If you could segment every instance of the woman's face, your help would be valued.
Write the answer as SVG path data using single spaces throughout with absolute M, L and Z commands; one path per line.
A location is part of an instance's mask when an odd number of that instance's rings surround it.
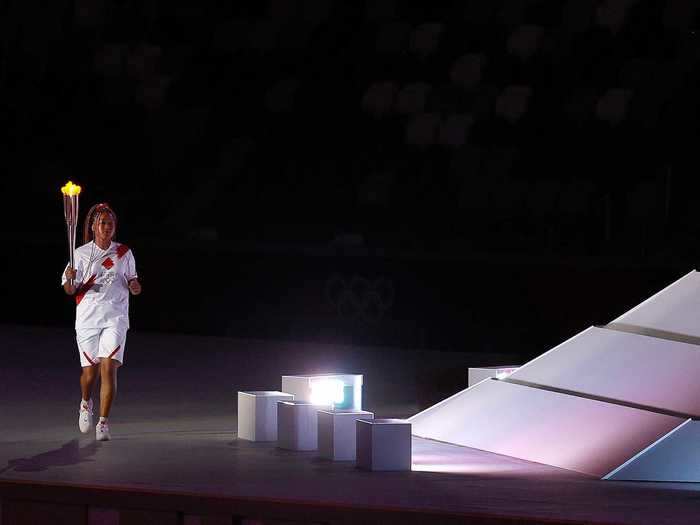
M 93 230 L 95 237 L 95 242 L 102 243 L 110 242 L 114 234 L 114 219 L 111 213 L 107 212 L 103 212 L 96 218 Z

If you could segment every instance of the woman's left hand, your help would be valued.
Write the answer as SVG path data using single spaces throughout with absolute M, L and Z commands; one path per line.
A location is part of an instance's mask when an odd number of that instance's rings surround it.
M 142 289 L 138 279 L 133 279 L 128 282 L 128 287 L 132 295 L 138 295 L 141 293 Z

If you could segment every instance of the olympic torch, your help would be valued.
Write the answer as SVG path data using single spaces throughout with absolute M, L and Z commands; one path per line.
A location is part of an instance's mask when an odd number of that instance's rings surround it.
M 81 187 L 69 181 L 60 189 L 63 195 L 64 211 L 64 216 L 67 228 L 68 242 L 70 261 L 70 267 L 74 270 L 74 256 L 76 240 L 76 232 L 78 220 L 79 204 L 79 195 L 81 191 Z M 73 285 L 73 279 L 69 279 L 69 283 Z

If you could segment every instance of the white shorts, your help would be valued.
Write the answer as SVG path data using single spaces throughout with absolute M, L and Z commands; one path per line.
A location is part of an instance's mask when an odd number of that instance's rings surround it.
M 113 327 L 105 328 L 84 328 L 76 329 L 76 337 L 80 360 L 82 367 L 87 367 L 99 364 L 101 358 L 105 358 L 114 359 L 123 365 L 126 336 L 126 330 Z

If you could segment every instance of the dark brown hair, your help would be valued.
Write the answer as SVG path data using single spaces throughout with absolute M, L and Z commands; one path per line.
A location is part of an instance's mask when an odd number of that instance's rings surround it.
M 91 207 L 88 211 L 86 215 L 83 227 L 83 239 L 84 243 L 87 243 L 94 239 L 93 227 L 97 222 L 103 213 L 108 213 L 111 215 L 114 222 L 114 233 L 116 233 L 117 225 L 117 215 L 108 203 L 98 203 Z

